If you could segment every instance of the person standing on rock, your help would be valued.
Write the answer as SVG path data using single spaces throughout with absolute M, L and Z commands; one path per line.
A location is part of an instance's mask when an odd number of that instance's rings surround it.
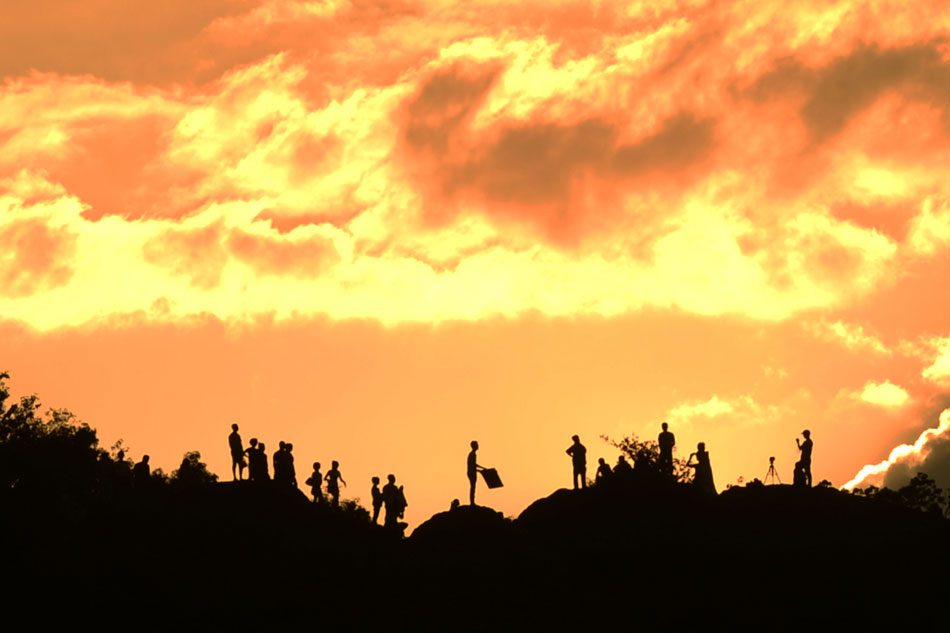
M 572 437 L 573 443 L 565 452 L 572 457 L 573 473 L 573 479 L 574 490 L 578 489 L 578 478 L 580 478 L 581 488 L 586 488 L 586 448 L 581 443 L 577 434 Z
M 673 433 L 669 432 L 667 423 L 663 422 L 661 426 L 662 430 L 658 437 L 659 455 L 658 466 L 661 473 L 666 476 L 672 478 L 673 474 L 673 450 L 675 446 L 675 437 Z
M 475 506 L 475 494 L 477 479 L 477 473 L 485 468 L 477 464 L 477 451 L 479 447 L 477 440 L 470 443 L 471 449 L 467 461 L 467 474 L 470 484 L 470 505 Z

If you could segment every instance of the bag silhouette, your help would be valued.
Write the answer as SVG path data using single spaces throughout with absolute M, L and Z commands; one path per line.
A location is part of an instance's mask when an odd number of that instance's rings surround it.
M 489 489 L 504 487 L 496 469 L 488 468 L 480 471 Z

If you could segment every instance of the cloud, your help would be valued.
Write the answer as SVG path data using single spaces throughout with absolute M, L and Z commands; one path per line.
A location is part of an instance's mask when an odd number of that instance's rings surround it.
M 884 485 L 895 490 L 908 483 L 917 472 L 924 472 L 934 478 L 940 487 L 950 487 L 950 409 L 944 409 L 939 415 L 937 426 L 923 431 L 913 444 L 902 444 L 893 449 L 887 459 L 877 464 L 866 465 L 849 481 L 841 487 L 847 489 L 870 485 Z
M 110 80 L 165 81 L 187 79 L 194 73 L 193 47 L 201 32 L 217 18 L 242 12 L 257 4 L 257 0 L 195 0 L 191 2 L 154 2 L 134 6 L 122 0 L 89 0 L 79 4 L 66 0 L 38 0 L 12 3 L 5 7 L 3 20 L 0 24 L 0 37 L 5 43 L 6 52 L 0 59 L 0 76 L 14 76 L 26 74 L 33 70 L 66 74 L 93 74 Z
M 759 78 L 750 91 L 758 98 L 787 98 L 790 92 L 804 95 L 801 114 L 815 141 L 821 141 L 841 131 L 857 113 L 867 108 L 887 90 L 900 90 L 913 97 L 935 102 L 941 106 L 946 105 L 950 96 L 947 86 L 950 79 L 950 63 L 946 62 L 937 42 L 884 49 L 875 45 L 861 46 L 819 67 L 808 67 L 793 59 L 778 60 L 775 69 Z
M 888 356 L 892 353 L 879 338 L 866 332 L 864 326 L 845 322 L 838 320 L 830 323 L 824 321 L 805 325 L 806 329 L 810 331 L 823 340 L 834 341 L 841 343 L 849 350 L 870 352 L 882 356 Z
M 70 263 L 75 251 L 75 236 L 68 229 L 61 227 L 51 227 L 38 217 L 0 224 L 0 294 L 17 298 L 26 297 L 63 286 L 69 282 L 73 271 Z
M 63 268 L 33 283 L 10 279 L 0 302 L 4 315 L 49 327 L 114 313 L 148 311 L 161 298 L 169 307 L 154 318 L 178 318 L 206 310 L 226 320 L 255 314 L 313 314 L 394 322 L 485 318 L 526 313 L 615 315 L 650 307 L 769 320 L 846 307 L 899 280 L 920 257 L 936 258 L 950 242 L 942 228 L 946 193 L 942 167 L 950 157 L 945 121 L 944 49 L 930 21 L 897 21 L 892 5 L 851 11 L 844 5 L 744 9 L 676 2 L 620 7 L 558 2 L 537 6 L 359 2 L 206 2 L 191 9 L 153 6 L 140 16 L 116 8 L 97 28 L 138 34 L 127 58 L 78 59 L 75 69 L 50 50 L 48 72 L 28 74 L 21 62 L 36 53 L 36 45 L 15 44 L 16 66 L 0 91 L 0 180 L 12 182 L 21 171 L 38 184 L 32 191 L 1 190 L 6 210 L 19 215 L 42 199 L 58 216 L 40 232 L 72 251 L 58 251 Z M 883 355 L 872 333 L 836 320 L 823 335 Z M 13 15 L 27 31 L 38 13 L 22 7 Z M 71 25 L 57 13 L 48 33 L 70 33 Z M 152 20 L 157 30 L 148 40 L 136 20 Z M 61 310 L 65 297 L 82 297 L 79 309 Z
M 930 349 L 938 353 L 931 364 L 923 369 L 922 376 L 926 379 L 939 384 L 944 383 L 950 378 L 950 337 L 934 337 L 929 342 Z
M 668 411 L 666 418 L 673 428 L 692 428 L 702 422 L 715 420 L 717 424 L 726 424 L 730 426 L 753 424 L 759 423 L 767 417 L 771 417 L 775 413 L 768 407 L 764 408 L 749 396 L 722 399 L 718 395 L 714 395 L 707 400 L 703 401 L 690 401 L 682 403 Z
M 907 403 L 909 399 L 909 395 L 906 390 L 899 386 L 891 383 L 888 379 L 880 383 L 867 382 L 862 391 L 855 396 L 863 401 L 874 405 L 888 408 L 899 407 Z

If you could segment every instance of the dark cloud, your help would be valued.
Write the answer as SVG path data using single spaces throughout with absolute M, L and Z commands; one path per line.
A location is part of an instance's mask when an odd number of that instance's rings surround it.
M 528 123 L 511 125 L 468 139 L 468 151 L 460 155 L 451 153 L 434 168 L 440 194 L 448 198 L 473 196 L 489 202 L 487 213 L 497 217 L 533 223 L 555 241 L 564 244 L 577 242 L 589 234 L 618 229 L 624 223 L 632 222 L 642 228 L 658 219 L 648 214 L 630 216 L 623 211 L 622 196 L 631 191 L 655 190 L 665 178 L 677 179 L 714 149 L 714 121 L 699 119 L 688 113 L 680 113 L 663 122 L 658 131 L 632 143 L 620 142 L 621 124 L 602 118 L 588 118 L 572 124 L 546 123 Z M 437 207 L 435 218 L 440 219 L 446 207 Z M 480 145 L 482 135 L 488 140 Z
M 468 162 L 449 170 L 444 176 L 444 187 L 449 192 L 464 188 L 475 188 L 491 200 L 528 204 L 544 203 L 566 198 L 576 177 L 584 171 L 609 168 L 617 132 L 615 128 L 600 120 L 590 119 L 572 125 L 538 124 L 513 127 L 503 130 L 497 140 Z
M 497 67 L 457 66 L 438 73 L 425 82 L 419 92 L 408 104 L 408 119 L 405 125 L 405 139 L 414 149 L 441 153 L 446 151 L 451 137 L 459 132 L 462 126 L 477 110 L 499 72 Z
M 758 99 L 784 99 L 791 94 L 800 94 L 805 96 L 800 112 L 814 140 L 820 141 L 841 131 L 851 118 L 869 106 L 887 91 L 896 90 L 911 98 L 931 102 L 944 109 L 950 102 L 950 63 L 945 61 L 938 47 L 940 41 L 926 44 L 884 49 L 874 45 L 861 46 L 847 55 L 835 59 L 823 66 L 810 68 L 793 59 L 780 60 L 772 71 L 760 77 L 750 89 L 750 95 Z
M 715 121 L 683 111 L 663 121 L 653 133 L 631 142 L 622 140 L 627 123 L 621 114 L 611 116 L 599 115 L 568 122 L 549 121 L 541 111 L 534 120 L 503 123 L 474 131 L 469 124 L 483 103 L 501 69 L 495 66 L 457 64 L 428 78 L 406 105 L 404 124 L 404 167 L 425 197 L 424 218 L 438 225 L 453 216 L 460 201 L 475 199 L 493 218 L 531 223 L 559 244 L 575 243 L 588 234 L 618 228 L 618 222 L 632 222 L 639 226 L 648 217 L 625 217 L 620 199 L 630 189 L 649 189 L 667 177 L 677 178 L 715 148 Z M 650 182 L 636 182 L 645 176 L 659 176 Z
M 634 176 L 647 171 L 662 169 L 667 170 L 676 170 L 694 163 L 704 158 L 713 149 L 715 121 L 711 119 L 700 119 L 689 113 L 681 113 L 665 121 L 659 132 L 636 143 L 619 147 L 613 157 L 613 167 L 621 174 Z
M 75 248 L 75 235 L 64 228 L 49 227 L 43 220 L 33 218 L 14 222 L 0 229 L 0 294 L 10 297 L 25 297 L 67 284 L 74 271 L 70 265 Z

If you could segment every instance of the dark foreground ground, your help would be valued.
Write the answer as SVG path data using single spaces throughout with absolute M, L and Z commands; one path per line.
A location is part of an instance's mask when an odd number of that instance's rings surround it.
M 396 631 L 681 630 L 687 627 L 769 630 L 907 626 L 947 620 L 950 523 L 941 517 L 829 489 L 796 489 L 786 486 L 733 488 L 714 498 L 702 497 L 691 488 L 630 478 L 580 492 L 561 490 L 534 503 L 513 521 L 485 507 L 465 507 L 435 515 L 404 540 L 369 524 L 359 515 L 315 507 L 299 494 L 235 483 L 215 484 L 171 493 L 128 494 L 75 506 L 10 498 L 0 500 L 3 587 L 0 606 L 10 622 L 25 614 L 30 628 L 111 629 L 273 629 L 300 625 L 308 630 L 385 630 Z

